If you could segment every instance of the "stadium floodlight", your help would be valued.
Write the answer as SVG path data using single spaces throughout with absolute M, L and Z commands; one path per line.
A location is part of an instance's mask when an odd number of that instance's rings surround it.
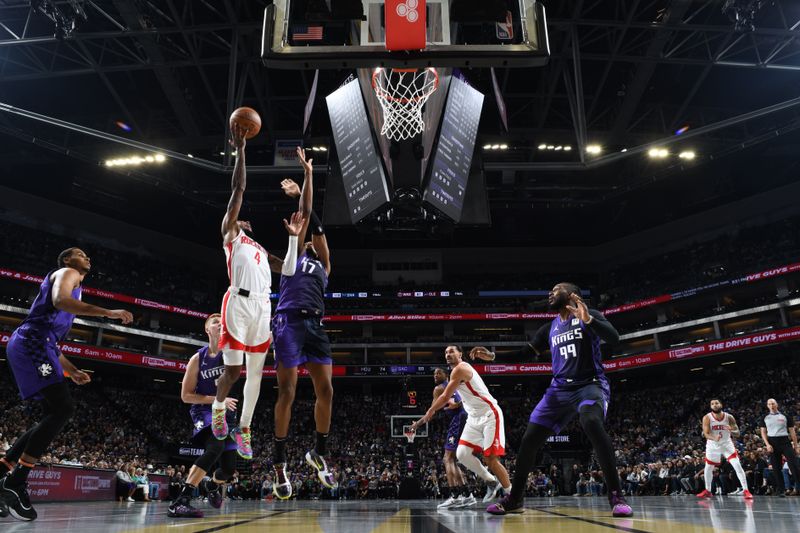
M 599 145 L 595 144 L 591 144 L 586 147 L 586 151 L 588 154 L 597 155 L 601 153 L 603 148 Z
M 696 156 L 695 152 L 693 151 L 684 151 L 679 154 L 679 158 L 685 160 L 694 160 Z

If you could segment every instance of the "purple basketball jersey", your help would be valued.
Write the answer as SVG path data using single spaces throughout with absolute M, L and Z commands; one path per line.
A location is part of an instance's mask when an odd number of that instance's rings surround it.
M 552 358 L 554 384 L 563 384 L 588 380 L 604 375 L 600 345 L 600 338 L 593 332 L 579 319 L 571 317 L 564 321 L 558 315 L 551 323 L 549 334 L 549 342 Z
M 6 352 L 22 398 L 39 398 L 39 390 L 64 380 L 63 370 L 59 358 L 60 353 L 57 343 L 65 338 L 73 323 L 74 315 L 55 308 L 52 301 L 52 279 L 54 271 L 48 273 L 42 283 L 38 294 L 31 307 L 28 315 L 10 337 Z M 79 286 L 72 291 L 71 296 L 75 299 L 81 299 L 81 290 Z
M 280 293 L 279 302 L 276 308 L 276 313 L 291 310 L 318 310 L 320 314 L 324 313 L 324 292 L 328 282 L 328 277 L 324 265 L 318 260 L 311 257 L 308 253 L 304 253 L 297 261 L 296 271 L 293 276 L 281 276 L 280 283 Z

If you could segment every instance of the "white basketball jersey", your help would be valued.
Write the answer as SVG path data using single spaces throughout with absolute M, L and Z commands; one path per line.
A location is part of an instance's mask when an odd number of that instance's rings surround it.
M 462 404 L 469 417 L 480 417 L 498 410 L 498 405 L 496 399 L 490 394 L 488 389 L 481 377 L 473 367 L 467 363 L 461 363 L 467 365 L 472 371 L 472 378 L 459 384 L 457 388 L 462 400 Z
M 231 242 L 224 246 L 230 283 L 232 287 L 244 289 L 256 294 L 263 294 L 270 293 L 272 277 L 268 259 L 268 253 L 263 247 L 240 230 L 239 234 Z
M 722 414 L 723 416 L 721 420 L 718 420 L 712 411 L 706 415 L 709 417 L 710 425 L 710 431 L 716 440 L 720 435 L 721 437 L 718 442 L 724 442 L 731 441 L 730 419 L 730 415 L 724 412 Z

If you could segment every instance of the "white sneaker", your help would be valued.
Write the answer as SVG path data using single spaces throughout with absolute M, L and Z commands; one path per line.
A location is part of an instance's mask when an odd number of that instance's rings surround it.
M 436 507 L 439 509 L 446 509 L 451 508 L 457 506 L 460 502 L 460 500 L 464 497 L 460 496 L 457 498 L 451 496 L 447 499 Z
M 499 481 L 495 480 L 495 483 L 487 485 L 486 493 L 483 499 L 483 503 L 486 503 L 496 498 L 498 494 L 502 487 Z
M 474 495 L 471 494 L 467 497 L 460 496 L 461 502 L 462 503 L 456 507 L 460 508 L 464 508 L 471 507 L 477 504 L 477 500 L 475 499 Z
M 742 495 L 744 491 L 743 490 L 741 487 L 736 490 L 728 494 L 731 495 Z

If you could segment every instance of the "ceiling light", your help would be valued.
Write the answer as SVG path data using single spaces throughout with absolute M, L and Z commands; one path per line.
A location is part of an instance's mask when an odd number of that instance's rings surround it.
M 539 150 L 543 150 L 547 149 L 547 145 L 545 144 L 540 144 L 538 147 Z
M 194 158 L 194 157 L 191 153 L 187 153 L 187 157 L 190 158 Z
M 603 148 L 599 145 L 595 144 L 591 144 L 586 147 L 586 152 L 590 154 L 596 155 L 601 153 Z
M 145 157 L 145 161 L 151 163 L 155 161 L 155 158 L 152 156 L 149 155 Z
M 563 149 L 563 146 L 559 145 L 555 147 L 555 151 L 559 151 Z
M 500 145 L 499 144 L 495 144 L 491 146 L 491 148 L 492 150 L 496 150 L 500 148 Z
M 547 150 L 552 150 L 556 147 L 553 145 L 547 145 Z
M 652 158 L 662 159 L 667 157 L 669 155 L 669 151 L 664 148 L 651 148 L 648 152 L 648 156 Z
M 572 149 L 573 148 L 569 145 L 564 146 L 564 151 L 571 151 Z
M 691 160 L 695 159 L 696 155 L 694 151 L 684 151 L 679 154 L 679 158 L 682 159 L 687 160 Z
M 627 152 L 629 150 L 626 148 L 624 148 L 620 151 L 623 153 Z
M 506 144 L 502 144 L 498 147 L 502 150 L 506 150 L 508 149 L 508 145 Z
M 491 144 L 487 144 L 483 146 L 483 149 L 486 150 L 491 150 L 492 146 Z

